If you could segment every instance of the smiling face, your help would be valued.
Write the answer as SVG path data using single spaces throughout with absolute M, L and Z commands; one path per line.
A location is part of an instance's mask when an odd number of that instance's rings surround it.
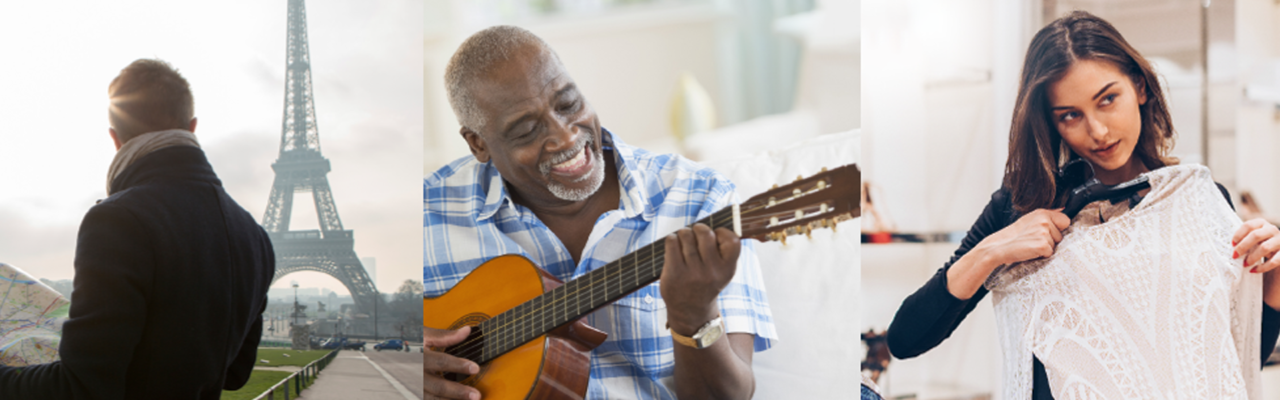
M 1071 150 L 1094 166 L 1096 177 L 1105 184 L 1114 184 L 1129 180 L 1147 169 L 1138 157 L 1132 157 L 1142 132 L 1142 118 L 1140 107 L 1148 101 L 1143 88 L 1135 85 L 1133 79 L 1119 70 L 1115 64 L 1107 61 L 1086 59 L 1075 62 L 1060 79 L 1048 86 L 1048 95 L 1051 123 Z
M 482 162 L 491 161 L 520 199 L 546 204 L 584 201 L 597 192 L 604 180 L 605 168 L 601 145 L 601 129 L 596 115 L 556 57 L 548 50 L 531 45 L 519 50 L 471 86 L 479 113 L 483 114 L 485 123 L 476 130 L 464 126 L 462 133 L 476 158 Z

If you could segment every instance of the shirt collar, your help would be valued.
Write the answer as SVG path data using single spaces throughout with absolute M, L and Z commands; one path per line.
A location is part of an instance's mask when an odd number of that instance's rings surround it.
M 648 222 L 657 214 L 655 206 L 644 200 L 649 197 L 644 183 L 646 176 L 636 163 L 635 153 L 637 149 L 628 145 L 609 131 L 602 128 L 602 148 L 614 150 L 606 154 L 611 154 L 614 159 L 622 192 L 619 207 L 625 218 L 631 218 L 638 215 Z M 514 208 L 515 204 L 511 198 L 497 169 L 488 161 L 477 172 L 476 180 L 480 185 L 480 189 L 484 194 L 484 203 L 480 208 L 476 216 L 479 221 L 491 218 L 504 207 Z

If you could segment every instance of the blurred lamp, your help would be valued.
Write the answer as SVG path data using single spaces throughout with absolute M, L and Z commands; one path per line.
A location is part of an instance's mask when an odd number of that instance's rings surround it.
M 700 132 L 711 130 L 716 126 L 716 113 L 714 105 L 708 93 L 689 72 L 683 72 L 678 80 L 674 97 L 671 104 L 671 116 L 672 132 L 683 151 L 685 147 L 685 139 Z

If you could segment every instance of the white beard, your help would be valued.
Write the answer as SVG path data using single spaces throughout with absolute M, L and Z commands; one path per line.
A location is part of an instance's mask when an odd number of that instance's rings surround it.
M 601 152 L 592 149 L 592 169 L 586 174 L 574 182 L 587 182 L 585 187 L 577 189 L 572 189 L 564 186 L 554 181 L 549 181 L 548 186 L 549 191 L 555 196 L 563 200 L 575 202 L 584 201 L 599 190 L 603 183 L 604 179 L 604 161 Z

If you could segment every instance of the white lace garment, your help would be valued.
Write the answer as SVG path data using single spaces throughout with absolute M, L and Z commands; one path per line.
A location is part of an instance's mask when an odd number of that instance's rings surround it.
M 1104 201 L 1089 204 L 1074 219 L 1052 257 L 1001 267 L 985 282 L 992 295 L 1004 358 L 1003 399 L 1031 399 L 1034 355 L 1044 364 L 1054 399 L 1259 399 L 1261 275 L 1244 272 L 1241 260 L 1232 260 L 1231 236 L 1241 223 L 1213 182 L 1208 169 L 1198 165 L 1168 166 L 1148 173 L 1152 189 L 1131 211 L 1126 200 L 1115 204 Z

